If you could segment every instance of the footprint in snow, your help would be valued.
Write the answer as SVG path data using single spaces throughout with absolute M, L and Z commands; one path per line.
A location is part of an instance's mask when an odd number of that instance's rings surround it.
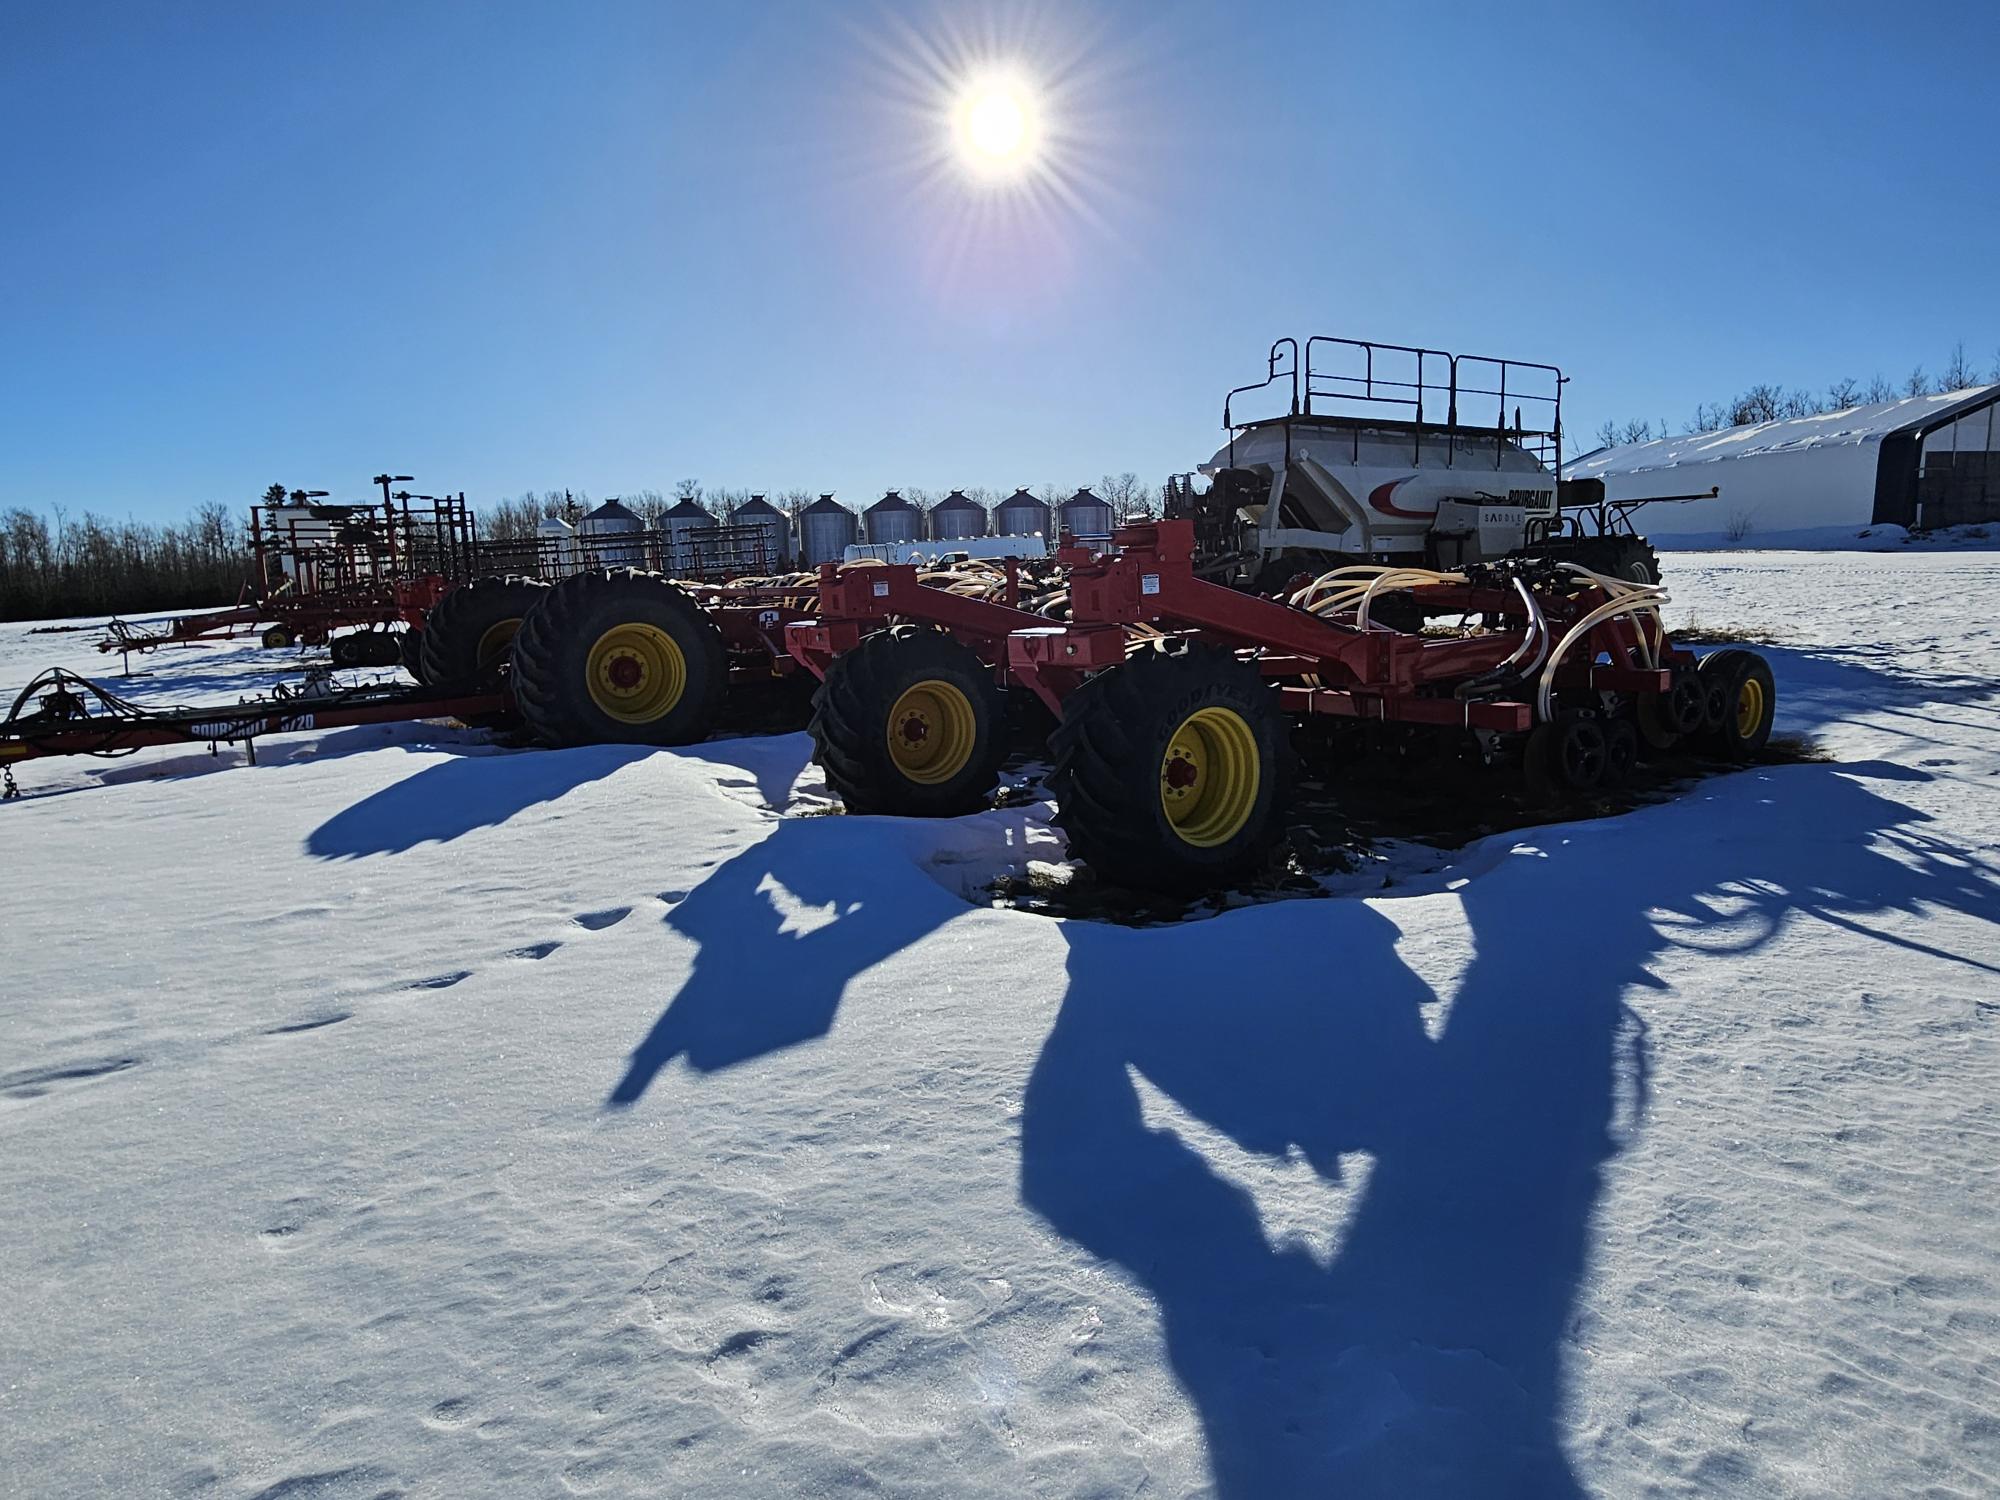
M 267 1028 L 264 1034 L 271 1036 L 291 1035 L 312 1031 L 334 1025 L 351 1018 L 351 1012 L 337 1012 L 332 1014 L 298 1022 Z
M 0 1075 L 0 1095 L 20 1099 L 40 1097 L 55 1087 L 80 1083 L 126 1070 L 138 1065 L 141 1059 L 128 1056 L 94 1061 L 53 1068 L 30 1070 Z
M 460 983 L 471 976 L 472 970 L 457 970 L 413 982 L 404 986 L 405 990 L 434 990 L 448 988 Z
M 447 1399 L 436 1404 L 424 1419 L 425 1425 L 442 1430 L 456 1430 L 471 1424 L 476 1418 L 470 1398 L 458 1397 Z
M 563 946 L 560 941 L 551 940 L 531 944 L 511 950 L 505 956 L 512 958 L 528 960 L 539 960 L 547 958 Z
M 333 1212 L 332 1206 L 321 1200 L 310 1197 L 293 1197 L 281 1205 L 273 1217 L 273 1222 L 259 1232 L 258 1237 L 268 1250 L 283 1253 L 299 1248 L 302 1236 Z
M 589 931 L 600 931 L 616 924 L 629 915 L 631 911 L 631 907 L 615 907 L 595 912 L 580 914 L 572 919 L 575 924 Z

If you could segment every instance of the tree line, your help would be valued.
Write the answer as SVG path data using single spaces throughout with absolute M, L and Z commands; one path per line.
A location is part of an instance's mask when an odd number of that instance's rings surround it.
M 234 605 L 257 573 L 248 533 L 248 509 L 211 501 L 183 522 L 164 524 L 112 520 L 88 511 L 76 517 L 58 505 L 45 515 L 18 506 L 0 513 L 0 621 L 160 613 Z M 573 521 L 596 505 L 582 489 L 533 490 L 474 509 L 481 539 L 504 540 L 532 536 L 542 518 L 556 516 Z M 650 488 L 617 497 L 651 526 L 680 499 L 692 499 L 720 519 L 752 496 L 748 489 L 707 489 L 696 479 L 685 479 L 669 495 Z M 1127 473 L 1103 477 L 1093 489 L 1121 517 L 1150 513 L 1160 492 Z M 794 488 L 765 496 L 775 506 L 794 515 L 818 495 Z M 1036 496 L 1054 504 L 1084 485 L 1033 487 Z M 1008 493 L 975 486 L 963 493 L 989 509 Z M 900 493 L 925 508 L 944 498 L 944 493 L 914 487 Z M 258 498 L 266 501 L 291 493 L 285 485 L 273 485 Z
M 1990 372 L 1983 375 L 1968 359 L 1964 342 L 1958 342 L 1940 373 L 1933 377 L 1919 363 L 1899 385 L 1878 373 L 1864 384 L 1848 377 L 1835 380 L 1823 389 L 1790 388 L 1768 383 L 1755 384 L 1730 400 L 1698 403 L 1691 418 L 1679 428 L 1681 434 L 1697 434 L 1768 421 L 1813 416 L 1863 405 L 1879 404 L 1902 398 L 1944 393 L 1986 383 L 2000 383 L 2000 351 Z M 1645 420 L 1603 422 L 1596 433 L 1600 446 L 1609 447 L 1649 441 L 1676 435 L 1664 417 L 1656 424 Z
M 89 512 L 73 518 L 60 506 L 45 516 L 17 506 L 0 515 L 0 620 L 46 619 L 82 615 L 131 614 L 234 603 L 254 568 L 243 514 L 217 501 L 201 506 L 184 522 L 160 525 L 128 520 L 119 523 Z

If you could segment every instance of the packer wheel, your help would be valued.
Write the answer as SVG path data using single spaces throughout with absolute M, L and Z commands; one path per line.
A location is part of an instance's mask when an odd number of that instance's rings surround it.
M 1722 704 L 1718 722 L 1701 735 L 1701 747 L 1708 752 L 1732 761 L 1747 761 L 1761 753 L 1769 739 L 1774 721 L 1776 697 L 1774 679 L 1767 662 L 1757 653 L 1735 647 L 1712 653 L 1701 660 L 1698 673 L 1712 700 Z
M 1258 866 L 1280 831 L 1290 781 L 1290 750 L 1275 696 L 1255 668 L 1218 649 L 1181 642 L 1140 653 L 1092 678 L 1071 695 L 1050 744 L 1056 755 L 1049 783 L 1059 806 L 1054 821 L 1067 835 L 1071 852 L 1111 882 L 1138 887 L 1188 889 L 1225 882 Z
M 549 593 L 549 586 L 526 577 L 490 577 L 473 580 L 450 591 L 427 613 L 417 646 L 421 653 L 420 681 L 438 685 L 465 683 L 484 687 L 498 684 L 509 661 L 513 640 L 523 621 Z
M 713 726 L 728 676 L 722 636 L 713 619 L 689 594 L 660 575 L 632 569 L 579 573 L 547 589 L 541 604 L 527 616 L 513 642 L 512 685 L 521 714 L 540 739 L 556 746 L 598 743 L 684 744 L 704 737 Z
M 872 633 L 833 662 L 815 697 L 811 727 L 816 759 L 849 812 L 951 817 L 984 807 L 996 783 L 1007 740 L 1005 700 L 990 671 L 969 648 L 945 632 L 909 625 Z

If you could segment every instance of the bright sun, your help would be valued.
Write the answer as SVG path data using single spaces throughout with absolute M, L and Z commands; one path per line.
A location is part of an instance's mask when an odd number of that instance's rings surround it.
M 1022 84 L 1012 79 L 986 79 L 971 84 L 959 97 L 952 111 L 953 134 L 961 161 L 976 175 L 994 178 L 1016 176 L 1034 163 L 1039 142 L 1039 120 L 1034 98 Z

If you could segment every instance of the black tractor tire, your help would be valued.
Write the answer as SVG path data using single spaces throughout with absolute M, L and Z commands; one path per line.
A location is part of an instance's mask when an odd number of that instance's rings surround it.
M 1660 556 L 1644 536 L 1592 536 L 1576 560 L 1594 572 L 1631 584 L 1658 584 L 1660 580 Z
M 1771 735 L 1776 703 L 1774 678 L 1768 663 L 1758 653 L 1730 647 L 1702 658 L 1698 674 L 1725 704 L 1720 723 L 1703 734 L 1699 743 L 1705 752 L 1736 763 L 1753 759 L 1763 751 Z
M 1301 586 L 1330 570 L 1366 559 L 1339 553 L 1313 550 L 1298 550 L 1279 554 L 1264 560 L 1252 580 L 1249 591 L 1267 597 L 1280 597 L 1291 590 L 1294 585 Z
M 1643 750 L 1647 755 L 1664 755 L 1673 751 L 1682 741 L 1682 733 L 1674 719 L 1668 694 L 1642 693 L 1634 701 L 1633 721 Z
M 341 668 L 396 666 L 401 661 L 399 637 L 385 630 L 369 629 L 334 637 L 329 646 L 334 667 Z
M 1528 549 L 1528 553 L 1574 563 L 1595 572 L 1626 582 L 1651 584 L 1660 582 L 1661 572 L 1656 551 L 1646 539 L 1631 535 L 1616 534 L 1556 538 Z
M 280 623 L 268 627 L 262 634 L 260 641 L 263 648 L 276 650 L 287 649 L 296 644 L 297 637 L 294 631 L 287 625 Z
M 524 621 L 512 648 L 512 687 L 523 718 L 539 739 L 555 747 L 606 742 L 675 746 L 699 740 L 712 730 L 728 680 L 723 636 L 713 618 L 688 593 L 659 574 L 629 568 L 579 573 L 554 585 Z
M 1607 789 L 1616 789 L 1625 786 L 1630 780 L 1638 760 L 1640 749 L 1639 733 L 1630 719 L 1620 717 L 1604 722 L 1605 753 L 1601 784 Z
M 1173 891 L 1212 888 L 1258 868 L 1281 831 L 1293 773 L 1287 726 L 1274 693 L 1255 668 L 1216 648 L 1178 642 L 1133 654 L 1124 664 L 1101 671 L 1070 695 L 1050 744 L 1055 759 L 1048 783 L 1059 805 L 1053 821 L 1068 838 L 1069 852 L 1110 884 Z
M 1557 806 L 1572 794 L 1593 792 L 1603 782 L 1609 756 L 1605 727 L 1598 719 L 1570 716 L 1538 725 L 1529 736 L 1523 751 L 1522 767 L 1525 787 L 1530 803 L 1545 807 Z
M 1427 621 L 1414 593 L 1406 590 L 1380 592 L 1369 601 L 1369 619 L 1371 625 L 1388 627 L 1404 634 L 1421 634 Z
M 1616 545 L 1611 551 L 1611 566 L 1596 570 L 1626 582 L 1657 585 L 1661 578 L 1661 569 L 1656 551 L 1650 543 L 1641 537 L 1612 537 Z
M 421 685 L 427 681 L 423 674 L 422 661 L 423 631 L 415 629 L 408 629 L 396 635 L 400 665 L 407 674 Z
M 493 688 L 501 682 L 509 665 L 513 639 L 525 619 L 549 596 L 549 586 L 532 578 L 510 576 L 478 578 L 451 590 L 428 612 L 420 635 L 421 665 L 420 680 L 430 685 Z
M 816 694 L 811 725 L 816 761 L 849 813 L 947 818 L 977 811 L 989 804 L 1008 745 L 1007 703 L 990 670 L 971 649 L 944 631 L 905 625 L 874 632 L 834 660 Z
M 1702 733 L 1708 716 L 1707 695 L 1697 673 L 1677 670 L 1665 705 L 1665 721 L 1682 736 L 1695 736 Z

